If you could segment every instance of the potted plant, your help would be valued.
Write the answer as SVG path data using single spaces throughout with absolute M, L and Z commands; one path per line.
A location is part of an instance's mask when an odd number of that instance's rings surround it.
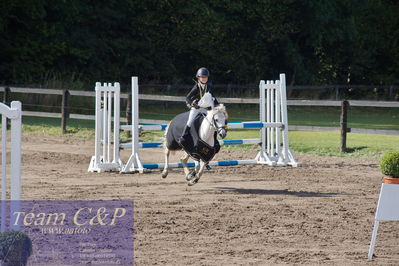
M 380 162 L 380 166 L 381 172 L 385 175 L 384 179 L 384 183 L 387 184 L 399 184 L 399 152 L 388 152 L 381 158 Z
M 0 260 L 3 266 L 26 266 L 28 259 L 32 252 L 32 243 L 30 239 L 24 232 L 11 230 L 6 232 L 0 233 Z

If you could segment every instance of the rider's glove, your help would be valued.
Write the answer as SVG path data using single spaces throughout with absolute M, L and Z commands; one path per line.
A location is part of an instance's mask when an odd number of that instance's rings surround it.
M 192 107 L 196 108 L 194 109 L 199 109 L 200 107 L 197 102 L 193 102 L 192 105 Z

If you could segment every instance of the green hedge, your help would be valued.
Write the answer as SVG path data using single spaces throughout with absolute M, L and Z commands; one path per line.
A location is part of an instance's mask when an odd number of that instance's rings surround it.
M 387 153 L 381 158 L 380 163 L 380 168 L 383 174 L 387 176 L 399 178 L 399 152 L 390 152 L 388 153 Z
M 0 234 L 0 260 L 2 260 L 9 265 L 26 265 L 29 257 L 32 253 L 32 243 L 30 239 L 24 232 L 20 231 L 16 231 L 12 230 L 13 231 L 7 231 Z

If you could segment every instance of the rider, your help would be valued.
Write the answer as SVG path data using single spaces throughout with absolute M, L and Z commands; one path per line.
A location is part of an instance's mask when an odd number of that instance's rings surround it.
M 187 93 L 186 102 L 187 105 L 190 109 L 189 117 L 188 119 L 182 135 L 178 140 L 179 143 L 182 143 L 190 133 L 190 129 L 196 116 L 201 112 L 200 108 L 198 105 L 199 100 L 203 97 L 206 92 L 212 93 L 212 84 L 208 80 L 210 74 L 207 68 L 202 67 L 197 71 L 196 76 L 197 80 L 196 83 L 188 94 Z M 216 98 L 213 97 L 214 102 L 214 106 L 218 105 L 219 103 Z

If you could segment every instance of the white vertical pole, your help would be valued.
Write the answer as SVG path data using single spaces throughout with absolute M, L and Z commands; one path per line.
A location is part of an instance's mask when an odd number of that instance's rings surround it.
M 11 218 L 15 212 L 20 211 L 21 190 L 22 186 L 21 181 L 21 144 L 22 134 L 21 130 L 22 124 L 22 103 L 18 101 L 14 101 L 10 103 L 12 109 L 18 110 L 18 116 L 11 119 L 11 182 L 11 193 L 10 216 L 10 229 L 15 230 L 19 230 L 20 226 L 11 222 Z
M 274 110 L 275 102 L 275 96 L 276 92 L 274 84 L 274 81 L 270 81 L 271 86 L 270 91 L 270 108 L 269 106 L 270 112 L 270 122 L 273 123 L 275 122 L 275 108 Z M 270 148 L 271 146 L 270 152 L 270 156 L 273 157 L 274 157 L 274 150 L 275 146 L 274 141 L 274 129 L 272 128 L 270 128 Z
M 5 114 L 3 114 L 2 117 L 2 189 L 1 200 L 6 200 L 7 176 L 7 170 L 6 166 L 7 160 L 7 118 Z
M 281 102 L 280 98 L 281 98 L 280 92 L 277 88 L 276 90 L 275 107 L 276 121 L 274 122 L 280 123 L 281 121 Z M 278 157 L 280 157 L 281 153 L 280 137 L 281 129 L 282 128 L 275 128 L 275 132 L 276 152 Z M 276 83 L 276 87 L 278 87 L 279 88 L 281 80 L 277 80 Z
M 103 153 L 103 163 L 107 163 L 106 150 L 108 137 L 107 136 L 108 131 L 107 127 L 108 125 L 107 120 L 108 116 L 108 112 L 107 107 L 108 109 L 108 103 L 107 90 L 104 90 L 103 93 L 103 125 L 103 141 L 102 145 Z M 108 86 L 106 85 L 108 84 L 104 83 L 104 87 Z
M 265 102 L 265 81 L 261 79 L 259 87 L 259 92 L 260 118 L 260 122 L 265 123 L 266 121 Z M 266 128 L 264 127 L 262 127 L 260 131 L 261 133 L 261 149 L 260 154 L 262 154 L 266 152 L 266 141 L 267 143 L 266 136 Z
M 11 133 L 12 131 L 11 138 L 11 200 L 21 200 L 21 130 L 22 120 L 21 122 L 22 111 L 21 113 L 22 107 L 21 102 L 17 101 L 13 101 L 11 104 L 11 108 L 14 109 L 19 110 L 19 115 L 17 118 L 11 119 Z
M 138 155 L 139 132 L 138 128 L 139 122 L 138 124 L 139 116 L 139 109 L 138 88 L 138 77 L 132 77 L 132 153 L 135 157 L 137 153 Z
M 143 173 L 144 169 L 141 163 L 138 150 L 139 148 L 139 110 L 138 77 L 132 77 L 132 127 L 131 131 L 132 135 L 132 153 L 128 161 L 124 166 L 121 172 L 125 173 L 133 171 L 137 171 Z
M 374 251 L 375 244 L 378 230 L 379 222 L 376 218 L 374 225 L 373 231 L 368 254 L 368 259 L 369 261 L 373 259 L 372 258 Z
M 5 114 L 3 114 L 2 117 L 2 189 L 1 198 L 2 202 L 1 207 L 1 223 L 0 232 L 5 232 L 6 226 L 6 199 L 7 199 L 6 195 L 7 187 L 7 169 L 6 165 L 7 159 L 7 118 Z
M 108 91 L 108 103 L 107 110 L 108 114 L 107 123 L 108 123 L 107 128 L 107 163 L 111 162 L 111 158 L 110 160 L 111 154 L 111 148 L 112 142 L 111 144 L 112 130 L 112 100 L 113 92 L 112 88 L 113 88 L 111 83 L 108 83 L 107 89 Z
M 116 83 L 114 83 L 115 90 L 114 97 L 114 151 L 113 162 L 119 164 L 119 159 L 120 161 L 119 154 L 119 143 L 120 139 L 119 139 L 120 119 L 120 85 L 117 81 Z
M 98 167 L 99 162 L 100 163 L 101 143 L 101 138 L 102 140 L 101 133 L 101 121 L 102 117 L 101 106 L 101 89 L 100 91 L 101 84 L 100 82 L 96 82 L 95 90 L 96 92 L 96 98 L 95 107 L 96 111 L 95 120 L 95 157 L 94 168 Z
M 286 90 L 286 83 L 285 74 L 280 74 L 280 86 L 281 106 L 282 122 L 284 126 L 283 133 L 283 144 L 284 162 L 287 163 L 288 161 L 289 152 L 288 135 L 288 122 L 287 111 Z
M 267 83 L 266 88 L 266 108 L 267 113 L 266 116 L 266 122 L 269 123 L 270 123 L 270 108 L 271 104 L 270 99 L 270 82 L 269 80 L 265 83 Z M 270 132 L 270 128 L 267 128 L 267 152 L 269 156 L 270 154 L 271 149 Z

